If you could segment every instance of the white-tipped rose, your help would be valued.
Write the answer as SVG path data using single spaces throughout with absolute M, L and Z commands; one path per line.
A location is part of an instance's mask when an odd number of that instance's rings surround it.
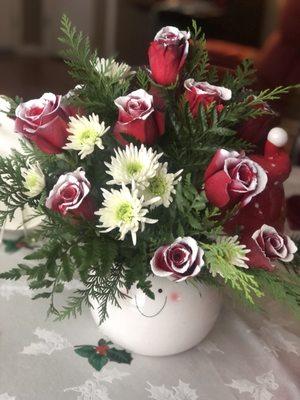
M 22 176 L 24 180 L 24 181 L 23 185 L 26 190 L 25 195 L 31 198 L 32 198 L 36 197 L 41 194 L 45 187 L 45 177 L 43 172 L 40 167 L 39 163 L 36 163 L 29 168 L 27 169 L 22 169 Z
M 203 258 L 204 252 L 198 245 L 195 239 L 191 237 L 183 237 L 185 238 L 178 237 L 173 244 L 160 247 L 155 253 L 150 263 L 153 274 L 162 277 L 167 277 L 172 280 L 179 282 L 195 276 L 199 274 L 204 264 Z

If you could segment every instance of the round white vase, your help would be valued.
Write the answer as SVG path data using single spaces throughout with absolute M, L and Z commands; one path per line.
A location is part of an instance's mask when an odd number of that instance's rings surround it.
M 130 298 L 120 300 L 121 309 L 110 304 L 108 308 L 109 318 L 98 327 L 102 336 L 106 336 L 115 344 L 135 353 L 150 356 L 164 356 L 176 354 L 190 349 L 202 341 L 213 327 L 220 312 L 222 297 L 220 291 L 213 287 L 201 284 L 195 286 L 186 282 L 175 283 L 165 278 L 152 277 L 152 290 L 155 294 L 155 300 L 150 299 L 140 289 L 132 288 L 128 294 Z M 90 299 L 93 306 L 91 310 L 95 321 L 99 326 L 98 307 L 96 299 Z

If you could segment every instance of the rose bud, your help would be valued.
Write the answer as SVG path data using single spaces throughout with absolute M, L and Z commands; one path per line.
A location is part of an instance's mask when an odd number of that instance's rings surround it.
M 154 275 L 162 277 L 167 277 L 172 280 L 179 282 L 191 277 L 193 277 L 200 273 L 201 269 L 204 264 L 203 257 L 204 253 L 202 249 L 198 247 L 197 241 L 190 237 L 186 237 L 182 238 L 178 237 L 173 244 L 160 247 L 155 253 L 151 261 L 151 268 Z
M 63 215 L 70 214 L 74 216 L 81 216 L 87 219 L 93 219 L 95 210 L 93 202 L 89 195 L 91 186 L 90 183 L 85 176 L 85 172 L 81 168 L 61 176 L 51 191 L 46 201 L 46 207 Z
M 243 241 L 250 252 L 246 255 L 249 259 L 249 266 L 268 270 L 272 270 L 275 268 L 274 261 L 278 260 L 284 262 L 288 262 L 292 261 L 297 250 L 295 243 L 287 235 L 277 232 L 275 228 L 264 224 L 261 228 L 254 232 L 251 237 Z
M 221 112 L 224 107 L 223 102 L 230 100 L 232 96 L 231 90 L 224 87 L 216 86 L 212 85 L 207 82 L 197 82 L 193 79 L 188 79 L 184 82 L 185 92 L 185 97 L 189 104 L 190 110 L 193 116 L 193 117 L 197 117 L 199 107 L 201 103 L 206 109 L 213 101 L 216 105 L 217 112 Z
M 220 208 L 229 207 L 239 203 L 242 207 L 248 204 L 251 200 L 265 189 L 268 179 L 264 169 L 258 164 L 245 156 L 234 151 L 230 152 L 223 149 L 219 149 L 214 156 L 207 168 L 204 176 L 205 188 L 205 192 L 208 200 L 215 206 Z
M 61 105 L 61 101 L 62 97 L 51 93 L 45 93 L 41 98 L 32 100 L 19 104 L 15 112 L 16 116 L 15 127 L 16 132 L 23 134 L 28 139 L 34 142 L 41 151 L 50 154 L 57 154 L 63 152 L 63 148 L 66 143 L 68 134 L 67 127 L 68 115 Z
M 158 84 L 164 86 L 169 86 L 175 83 L 185 63 L 188 54 L 190 33 L 185 31 L 179 31 L 176 27 L 168 26 L 161 29 L 156 35 L 154 39 L 151 43 L 148 52 L 149 61 L 152 79 Z
M 133 137 L 137 140 L 145 144 L 150 145 L 154 144 L 157 140 L 164 132 L 164 114 L 154 109 L 153 102 L 153 96 L 149 94 L 143 89 L 139 89 L 125 96 L 120 97 L 115 100 L 115 103 L 119 110 L 119 116 L 114 128 L 114 134 L 117 140 L 122 144 L 127 144 L 127 142 L 122 135 L 122 133 Z

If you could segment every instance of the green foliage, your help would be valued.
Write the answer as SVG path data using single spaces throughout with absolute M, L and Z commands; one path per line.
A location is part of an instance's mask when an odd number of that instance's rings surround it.
M 215 276 L 219 275 L 223 278 L 224 282 L 228 285 L 235 291 L 241 292 L 244 298 L 250 303 L 254 304 L 256 297 L 262 297 L 263 293 L 260 288 L 259 282 L 254 276 L 242 268 L 238 268 L 232 263 L 237 253 L 237 249 L 225 242 L 209 244 L 202 244 L 205 254 L 206 265 L 207 265 L 212 275 Z
M 104 71 L 100 74 L 97 70 L 97 65 L 99 60 L 97 56 L 97 52 L 92 52 L 89 39 L 83 36 L 82 32 L 78 32 L 72 25 L 68 18 L 65 14 L 61 20 L 61 27 L 62 35 L 59 39 L 66 47 L 62 54 L 70 70 L 70 74 L 81 87 L 75 91 L 75 95 L 71 98 L 72 103 L 84 108 L 89 114 L 93 112 L 97 114 L 109 125 L 113 124 L 116 118 L 116 108 L 113 101 L 118 97 L 123 95 L 128 91 L 131 79 L 131 76 L 121 80 L 119 76 L 112 77 Z M 107 68 L 109 70 L 109 62 Z
M 271 297 L 289 307 L 292 312 L 299 318 L 300 294 L 300 276 L 292 272 L 290 273 L 285 272 L 281 269 L 279 269 L 272 273 L 262 270 L 253 271 L 253 275 L 259 283 L 261 290 L 271 296 Z

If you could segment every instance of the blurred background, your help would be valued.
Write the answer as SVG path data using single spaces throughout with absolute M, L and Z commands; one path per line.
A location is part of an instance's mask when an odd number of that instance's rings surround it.
M 12 96 L 17 94 L 25 99 L 38 97 L 46 91 L 64 93 L 74 86 L 59 55 L 60 46 L 57 40 L 61 14 L 66 13 L 77 27 L 90 36 L 92 44 L 98 48 L 100 57 L 116 56 L 132 65 L 147 64 L 147 47 L 156 32 L 164 25 L 175 25 L 185 30 L 194 17 L 205 32 L 208 40 L 207 47 L 213 64 L 227 68 L 233 68 L 244 58 L 253 58 L 258 72 L 258 89 L 282 85 L 296 84 L 300 82 L 300 0 L 0 0 L 0 93 Z M 294 91 L 276 106 L 282 120 L 281 124 L 289 130 L 294 150 L 300 128 L 300 97 L 298 89 Z

